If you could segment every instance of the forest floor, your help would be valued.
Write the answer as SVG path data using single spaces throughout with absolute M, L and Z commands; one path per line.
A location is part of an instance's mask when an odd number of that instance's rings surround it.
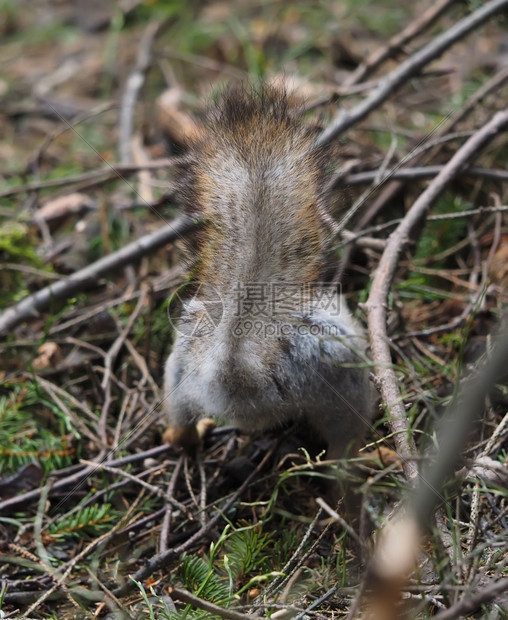
M 508 385 L 505 377 L 487 377 L 489 386 L 459 400 L 496 355 L 497 332 L 508 297 L 508 30 L 508 0 L 384 2 L 256 2 L 133 0 L 0 0 L 0 572 L 0 617 L 5 618 L 317 618 L 508 618 Z M 228 82 L 261 79 L 285 83 L 303 98 L 324 142 L 336 144 L 329 165 L 335 219 L 340 223 L 331 267 L 359 321 L 368 326 L 372 348 L 372 377 L 378 390 L 377 415 L 357 459 L 335 464 L 337 475 L 353 485 L 360 508 L 356 524 L 325 501 L 328 466 L 320 446 L 310 446 L 294 427 L 249 437 L 228 426 L 210 430 L 199 453 L 189 457 L 161 440 L 166 423 L 159 407 L 163 370 L 173 340 L 170 299 L 187 277 L 176 240 L 193 226 L 180 217 L 172 177 L 174 162 L 185 150 L 185 138 L 216 92 Z M 422 506 L 424 532 L 406 539 L 397 519 L 401 506 Z M 431 471 L 435 495 L 407 493 L 426 481 L 422 473 L 435 452 L 444 465 Z M 385 534 L 394 523 L 392 574 L 379 561 Z M 466 410 L 476 423 L 452 419 L 452 431 L 438 426 L 446 410 L 451 418 Z

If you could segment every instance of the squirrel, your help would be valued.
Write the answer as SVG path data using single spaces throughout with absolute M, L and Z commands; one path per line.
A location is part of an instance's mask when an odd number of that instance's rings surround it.
M 176 175 L 184 210 L 203 221 L 195 235 L 191 252 L 195 254 L 192 277 L 194 283 L 183 302 L 172 350 L 166 363 L 163 401 L 169 424 L 165 440 L 189 449 L 199 441 L 196 427 L 203 418 L 226 421 L 247 432 L 273 429 L 291 420 L 301 420 L 327 447 L 327 459 L 338 459 L 357 451 L 373 414 L 364 331 L 352 317 L 342 296 L 321 282 L 332 238 L 325 186 L 327 148 L 315 146 L 316 129 L 302 120 L 301 106 L 282 89 L 266 85 L 258 87 L 241 85 L 228 87 L 210 111 L 204 126 L 190 138 L 189 152 Z

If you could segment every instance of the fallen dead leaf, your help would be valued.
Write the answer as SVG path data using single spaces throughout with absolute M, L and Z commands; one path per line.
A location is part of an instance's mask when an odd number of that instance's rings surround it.
M 505 290 L 508 286 L 508 236 L 503 236 L 489 266 L 489 275 L 493 283 L 497 285 L 501 290 Z
M 167 135 L 172 140 L 181 145 L 184 145 L 198 137 L 201 131 L 198 125 L 191 116 L 181 109 L 182 103 L 182 91 L 177 88 L 170 88 L 163 92 L 159 97 L 157 101 L 158 121 L 161 128 Z
M 58 221 L 67 217 L 80 214 L 87 210 L 95 209 L 95 205 L 91 198 L 85 194 L 75 192 L 50 200 L 44 203 L 34 216 L 33 220 L 35 223 L 43 221 L 47 223 Z
M 33 369 L 40 370 L 50 367 L 54 367 L 62 361 L 63 356 L 59 345 L 53 342 L 46 342 L 39 347 L 38 351 L 38 355 L 33 362 Z
M 388 467 L 392 465 L 397 465 L 399 469 L 402 467 L 399 455 L 393 450 L 385 446 L 380 446 L 376 449 L 368 452 L 362 452 L 361 457 L 373 462 L 369 463 L 369 465 L 379 468 L 380 461 L 383 467 Z

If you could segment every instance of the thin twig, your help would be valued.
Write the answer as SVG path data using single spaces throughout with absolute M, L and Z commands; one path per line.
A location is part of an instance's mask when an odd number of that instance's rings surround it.
M 173 472 L 165 495 L 167 504 L 164 509 L 164 516 L 162 521 L 159 542 L 159 553 L 164 553 L 167 549 L 167 543 L 172 515 L 173 513 L 172 500 L 174 500 L 174 493 L 177 481 L 178 481 L 184 460 L 184 456 L 182 454 L 177 462 Z
M 508 67 L 505 67 L 495 75 L 469 98 L 459 112 L 452 117 L 442 128 L 442 133 L 448 133 L 454 129 L 458 123 L 464 120 L 475 107 L 479 103 L 491 92 L 495 91 L 502 86 L 504 82 L 508 80 Z
M 474 134 L 459 150 L 420 196 L 408 212 L 398 227 L 390 236 L 385 250 L 375 273 L 367 304 L 369 331 L 373 357 L 385 407 L 390 414 L 390 426 L 398 452 L 402 457 L 404 470 L 407 480 L 414 484 L 418 471 L 413 460 L 416 455 L 414 442 L 408 431 L 406 413 L 397 383 L 397 378 L 393 369 L 386 327 L 387 305 L 388 296 L 400 254 L 415 226 L 425 214 L 432 202 L 467 161 L 471 160 L 483 146 L 508 124 L 508 111 L 497 113 L 492 120 Z
M 57 588 L 62 587 L 75 566 L 101 544 L 106 541 L 112 538 L 136 508 L 141 499 L 141 493 L 135 500 L 117 524 L 114 525 L 111 530 L 95 539 L 65 565 L 58 570 L 65 570 L 61 575 L 57 577 L 53 586 L 40 596 L 20 618 L 29 618 L 32 614 Z
M 168 590 L 168 594 L 175 599 L 194 606 L 198 608 L 219 616 L 227 620 L 249 620 L 253 618 L 259 618 L 258 614 L 250 615 L 243 614 L 232 610 L 223 608 L 200 598 L 181 588 L 175 587 L 170 587 Z
M 87 466 L 81 467 L 78 471 L 58 480 L 53 484 L 51 490 L 53 494 L 56 491 L 78 483 L 92 475 L 97 469 L 97 464 L 102 461 L 104 454 L 97 456 L 94 466 Z M 172 446 L 165 444 L 149 450 L 124 457 L 108 462 L 109 467 L 118 467 L 149 458 L 155 458 L 173 450 Z M 4 512 L 8 509 L 13 509 L 21 505 L 39 499 L 42 488 L 37 488 L 20 495 L 5 500 L 0 503 L 0 512 Z
M 150 65 L 151 53 L 152 46 L 157 35 L 160 31 L 163 24 L 158 21 L 149 23 L 144 32 L 139 46 L 135 69 L 129 76 L 127 80 L 124 94 L 122 98 L 120 112 L 119 135 L 119 155 L 121 163 L 125 164 L 130 163 L 130 143 L 134 121 L 134 112 L 137 98 L 140 90 L 144 83 L 145 77 Z
M 466 218 L 470 218 L 477 215 L 481 215 L 487 213 L 502 213 L 508 211 L 508 205 L 499 205 L 501 206 L 480 207 L 476 209 L 471 209 L 454 213 L 435 214 L 427 217 L 425 221 L 441 221 Z M 373 233 L 378 233 L 390 228 L 396 227 L 402 222 L 402 218 L 398 218 L 379 225 L 372 226 L 363 230 L 356 232 L 345 230 L 340 233 L 343 238 L 343 242 L 337 245 L 336 249 L 349 245 L 364 237 Z M 382 243 L 386 246 L 385 242 Z
M 295 616 L 294 620 L 303 620 L 306 616 L 307 613 L 315 609 L 324 602 L 325 602 L 339 590 L 340 586 L 335 586 L 330 589 L 322 596 L 316 600 L 304 610 Z
M 477 609 L 482 605 L 494 599 L 499 595 L 508 590 L 508 579 L 505 577 L 494 582 L 479 591 L 474 595 L 467 594 L 453 606 L 433 617 L 433 620 L 450 620 L 465 616 Z
M 199 514 L 199 519 L 202 526 L 206 526 L 206 517 L 207 489 L 207 482 L 205 469 L 202 457 L 199 452 L 196 456 L 196 463 L 198 468 L 200 481 L 199 506 L 200 509 Z
M 381 185 L 384 181 L 391 180 L 410 180 L 430 178 L 435 176 L 441 172 L 444 166 L 440 165 L 435 165 L 431 166 L 420 166 L 400 168 L 394 171 L 389 170 L 378 180 L 379 170 L 371 170 L 355 173 L 351 173 L 344 177 L 335 179 L 334 184 L 334 188 L 341 186 L 351 186 L 376 181 L 376 185 Z M 508 171 L 475 167 L 461 169 L 458 175 L 463 176 L 478 177 L 496 181 L 508 182 Z
M 105 471 L 117 476 L 125 478 L 144 488 L 154 495 L 160 498 L 166 498 L 164 491 L 158 487 L 153 485 L 137 476 L 121 469 L 107 465 L 103 463 L 96 464 L 92 461 L 85 460 L 84 458 L 79 461 L 86 465 L 94 466 L 98 470 Z M 149 473 L 161 472 L 161 465 L 158 464 L 148 469 Z
M 360 538 L 352 526 L 351 526 L 341 517 L 337 511 L 332 508 L 329 504 L 325 502 L 321 497 L 316 498 L 316 503 L 335 521 L 346 531 L 362 550 L 365 550 L 365 541 L 361 540 Z
M 9 188 L 0 192 L 0 198 L 6 198 L 21 193 L 29 193 L 59 187 L 64 187 L 68 185 L 83 184 L 87 187 L 91 187 L 144 170 L 153 170 L 170 168 L 182 159 L 180 158 L 161 158 L 142 164 L 120 164 L 110 163 L 107 167 L 73 176 L 63 178 L 32 182 L 24 185 Z
M 105 601 L 101 601 L 102 604 L 109 603 L 107 607 L 120 611 L 124 620 L 135 620 L 128 610 L 126 605 L 124 605 L 115 597 L 113 595 L 111 591 L 101 580 L 96 572 L 92 570 L 89 566 L 84 566 L 93 583 L 96 583 L 103 592 L 105 596 Z M 97 618 L 97 610 L 93 618 Z
M 107 427 L 107 418 L 111 401 L 111 378 L 113 371 L 113 365 L 126 339 L 145 304 L 147 294 L 146 290 L 142 290 L 142 293 L 138 299 L 136 306 L 130 315 L 125 329 L 121 329 L 120 333 L 109 349 L 104 360 L 104 375 L 101 384 L 105 397 L 98 424 L 99 435 L 105 446 L 108 442 Z
M 482 452 L 482 456 L 486 456 L 490 455 L 493 451 L 496 445 L 502 441 L 504 436 L 508 430 L 508 411 L 502 419 L 495 429 Z
M 279 589 L 281 589 L 291 576 L 296 569 L 302 564 L 303 558 L 307 556 L 308 551 L 304 553 L 304 549 L 310 538 L 318 522 L 322 515 L 323 509 L 320 507 L 305 533 L 297 548 L 281 570 L 281 576 L 277 577 L 263 593 L 263 597 L 266 598 L 274 594 Z
M 102 448 L 106 449 L 107 445 L 98 438 L 96 433 L 89 429 L 79 415 L 75 415 L 73 411 L 66 405 L 61 397 L 68 398 L 76 408 L 87 416 L 91 422 L 96 423 L 97 419 L 90 410 L 85 403 L 81 403 L 70 394 L 58 386 L 57 386 L 40 376 L 37 376 L 37 384 L 41 386 L 63 412 L 71 419 L 74 426 L 94 444 L 98 442 Z

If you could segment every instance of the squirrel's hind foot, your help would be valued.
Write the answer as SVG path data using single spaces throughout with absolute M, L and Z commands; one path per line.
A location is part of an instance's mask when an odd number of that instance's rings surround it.
M 191 424 L 183 426 L 168 426 L 164 432 L 162 438 L 164 443 L 170 444 L 175 447 L 183 449 L 186 453 L 193 453 L 200 447 L 204 438 L 216 425 L 215 421 L 210 418 L 202 418 L 195 424 Z

